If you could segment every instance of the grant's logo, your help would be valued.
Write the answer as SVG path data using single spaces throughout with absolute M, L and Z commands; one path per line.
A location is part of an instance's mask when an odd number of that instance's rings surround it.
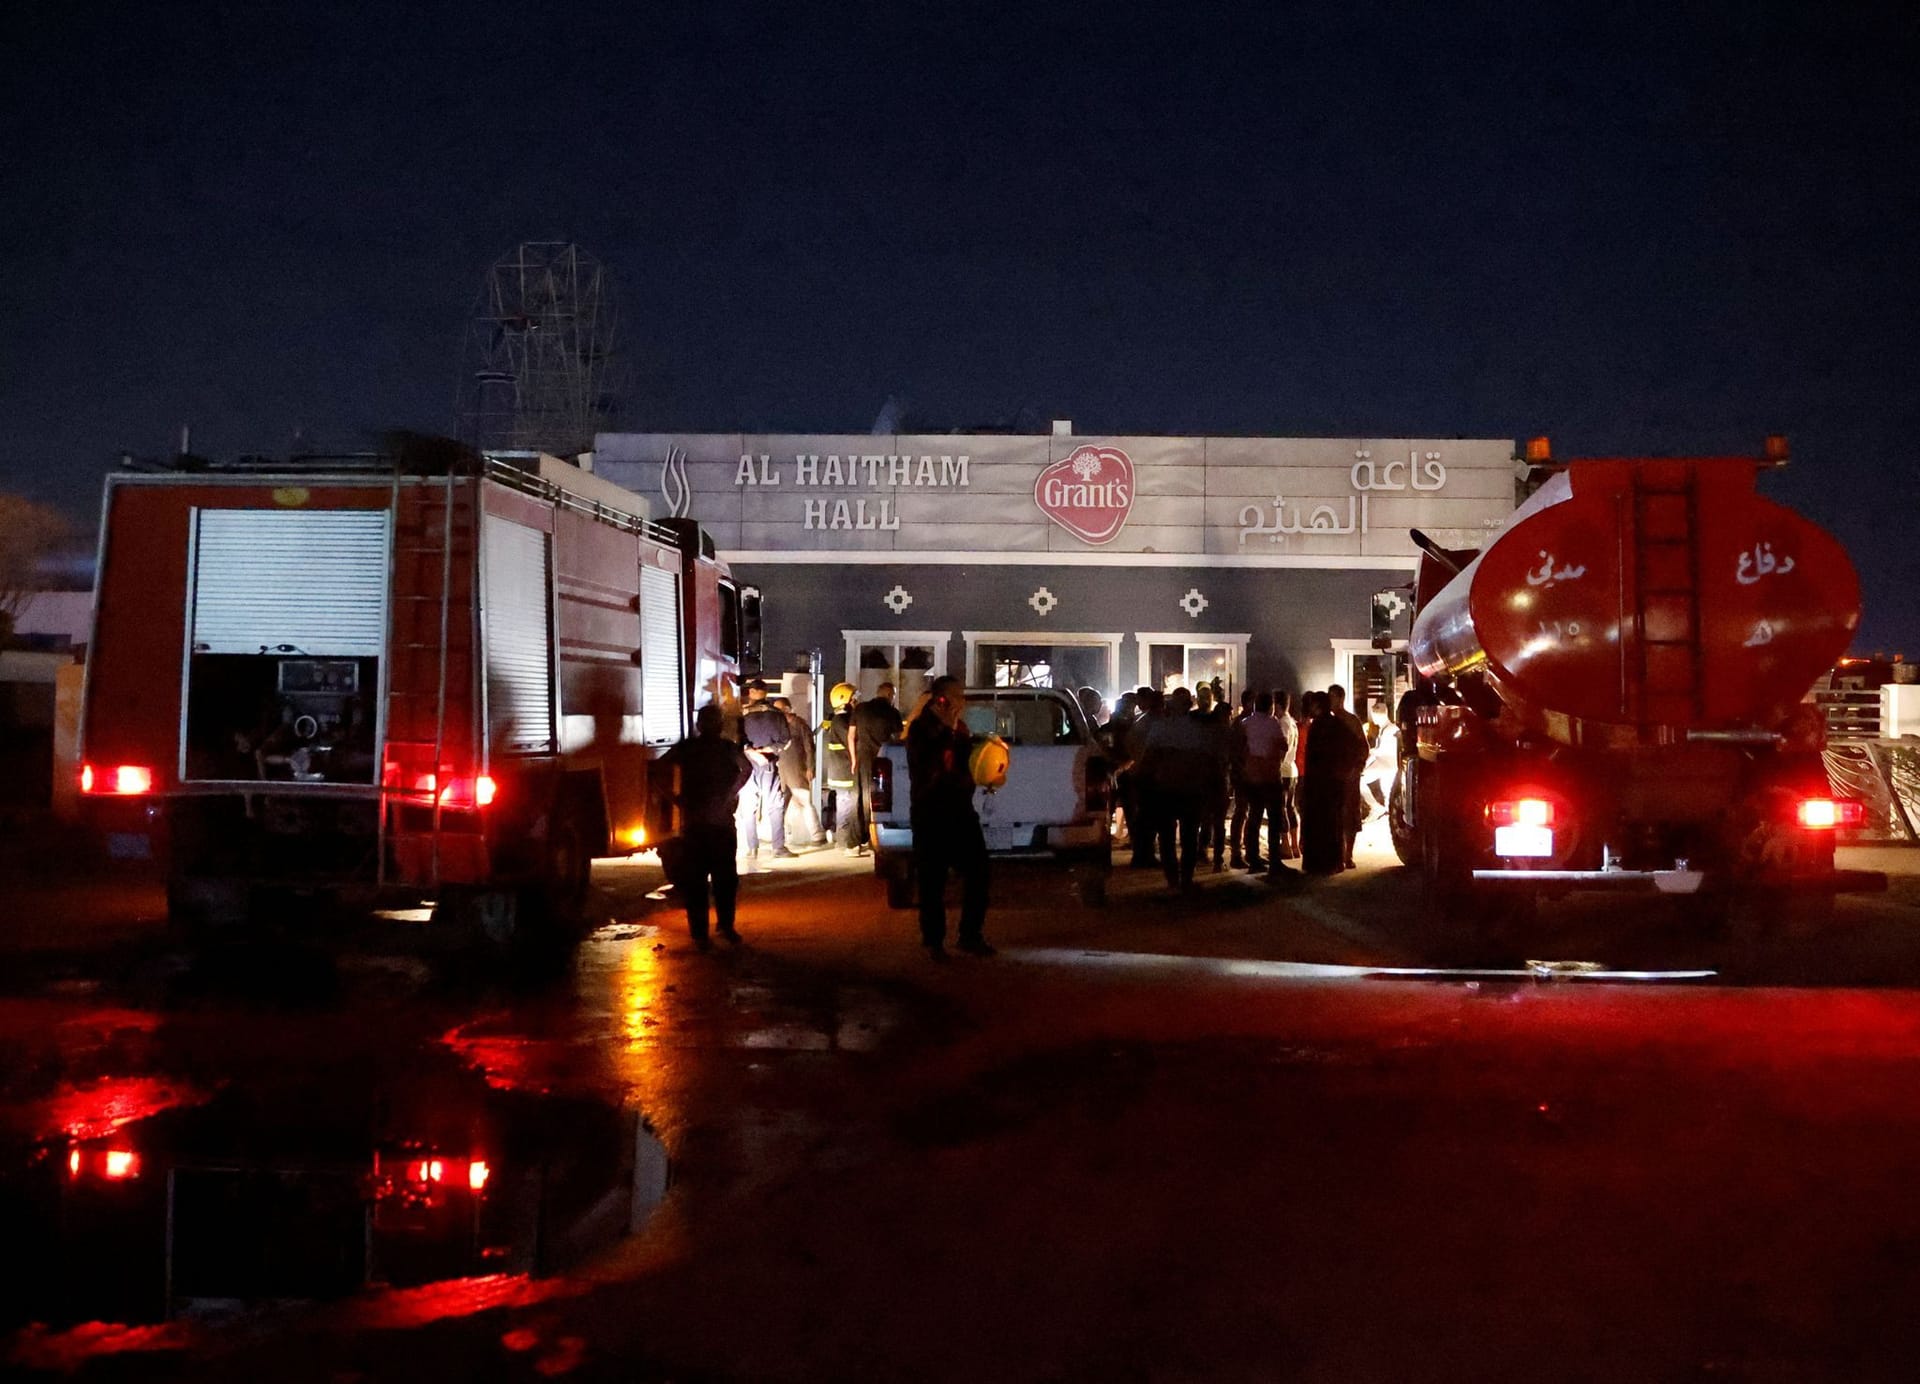
M 1130 513 L 1135 487 L 1133 463 L 1125 453 L 1115 448 L 1083 445 L 1061 460 L 1053 462 L 1040 473 L 1035 486 L 1035 502 L 1054 522 L 1089 544 L 1105 544 L 1117 536 Z

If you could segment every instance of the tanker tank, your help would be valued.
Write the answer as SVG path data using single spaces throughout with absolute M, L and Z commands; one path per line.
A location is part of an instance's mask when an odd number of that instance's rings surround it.
M 1430 600 L 1414 621 L 1409 646 L 1413 666 L 1434 680 L 1482 679 L 1522 727 L 1567 744 L 1658 744 L 1709 734 L 1769 730 L 1779 726 L 1817 678 L 1847 649 L 1861 613 L 1858 576 L 1840 543 L 1820 527 L 1755 492 L 1759 458 L 1713 458 L 1575 461 L 1553 476 L 1515 512 L 1505 529 Z

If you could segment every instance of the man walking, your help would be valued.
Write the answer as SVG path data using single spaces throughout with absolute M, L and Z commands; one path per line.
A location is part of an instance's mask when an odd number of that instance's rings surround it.
M 792 731 L 788 716 L 767 700 L 767 683 L 755 677 L 746 686 L 748 699 L 742 715 L 742 732 L 752 770 L 748 800 L 751 812 L 743 827 L 744 853 L 750 862 L 757 859 L 759 851 L 759 819 L 765 815 L 773 858 L 795 858 L 786 843 L 785 816 L 791 798 L 778 770 L 781 753 L 791 739 Z
M 676 744 L 661 760 L 673 768 L 675 802 L 680 809 L 681 827 L 677 842 L 663 843 L 663 856 L 677 856 L 669 873 L 685 907 L 691 940 L 698 950 L 708 951 L 708 904 L 710 887 L 717 931 L 724 940 L 736 944 L 741 940 L 734 924 L 738 881 L 735 818 L 741 790 L 754 772 L 745 753 L 723 734 L 723 708 L 711 701 L 696 712 L 694 736 Z
M 910 784 L 910 820 L 913 834 L 922 941 L 933 961 L 945 962 L 946 913 L 944 895 L 949 872 L 958 873 L 963 889 L 957 949 L 978 956 L 992 956 L 996 949 L 984 940 L 983 929 L 988 903 L 989 874 L 984 835 L 974 803 L 975 785 L 971 766 L 972 736 L 965 723 L 966 698 L 961 680 L 943 675 L 931 684 L 927 701 L 908 729 L 906 747 Z

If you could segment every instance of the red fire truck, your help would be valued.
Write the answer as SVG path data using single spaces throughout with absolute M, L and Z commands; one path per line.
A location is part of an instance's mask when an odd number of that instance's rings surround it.
M 1765 456 L 1551 461 L 1545 439 L 1530 444 L 1529 459 L 1546 480 L 1483 550 L 1450 552 L 1415 533 L 1423 551 L 1409 651 L 1419 675 L 1416 751 L 1402 766 L 1390 817 L 1400 859 L 1423 869 L 1430 906 L 1467 927 L 1511 926 L 1540 898 L 1580 890 L 1636 891 L 1684 898 L 1711 920 L 1738 898 L 1795 901 L 1799 912 L 1828 911 L 1836 892 L 1885 888 L 1883 875 L 1834 868 L 1836 831 L 1858 821 L 1861 804 L 1833 796 L 1822 765 L 1822 717 L 1805 699 L 1813 682 L 1847 646 L 1860 616 L 1859 584 L 1843 546 L 1815 524 L 1755 493 L 1758 471 L 1786 462 L 1785 439 L 1770 439 Z
M 155 860 L 165 868 L 171 920 L 188 931 L 243 915 L 267 893 L 320 894 L 357 902 L 427 899 L 502 938 L 562 930 L 583 903 L 592 858 L 654 846 L 672 828 L 667 794 L 650 783 L 649 764 L 686 731 L 697 703 L 733 697 L 743 659 L 756 657 L 759 593 L 736 584 L 691 521 L 649 522 L 641 499 L 568 463 L 537 454 L 476 454 L 449 443 L 409 438 L 388 455 L 206 463 L 191 459 L 108 478 L 80 741 L 82 800 L 111 857 Z

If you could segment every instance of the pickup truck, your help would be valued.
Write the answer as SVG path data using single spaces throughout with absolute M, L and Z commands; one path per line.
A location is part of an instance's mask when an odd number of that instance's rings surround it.
M 1089 908 L 1104 905 L 1111 860 L 1109 797 L 1110 767 L 1104 748 L 1073 696 L 1059 689 L 1024 688 L 968 688 L 966 722 L 975 735 L 998 735 L 1011 749 L 1011 765 L 1006 784 L 997 790 L 977 789 L 975 799 L 990 856 L 995 859 L 1052 861 L 1068 866 L 1080 901 Z M 887 744 L 875 768 L 870 841 L 876 874 L 886 883 L 889 906 L 905 909 L 915 906 L 913 838 L 909 815 L 910 789 L 905 743 Z

